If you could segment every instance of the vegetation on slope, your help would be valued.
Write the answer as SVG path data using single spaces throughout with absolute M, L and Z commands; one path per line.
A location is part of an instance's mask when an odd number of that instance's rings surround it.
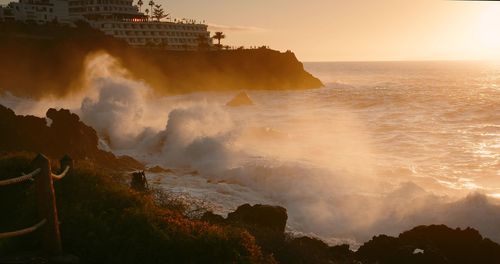
M 77 255 L 85 263 L 260 263 L 272 261 L 264 258 L 253 237 L 243 229 L 227 226 L 220 226 L 186 218 L 180 211 L 165 207 L 161 207 L 156 203 L 153 195 L 136 193 L 114 181 L 111 175 L 100 173 L 86 167 L 77 167 L 71 174 L 55 184 L 62 239 L 65 252 Z M 14 230 L 33 225 L 38 220 L 34 203 L 33 184 L 29 182 L 18 185 L 3 187 L 0 193 L 0 211 L 4 213 L 0 217 L 0 232 Z M 27 172 L 33 169 L 29 163 L 35 154 L 9 155 L 0 156 L 0 180 L 19 175 L 22 171 Z M 2 241 L 0 245 L 0 256 L 14 254 L 20 250 L 35 250 L 40 248 L 39 234 L 35 233 L 24 237 Z

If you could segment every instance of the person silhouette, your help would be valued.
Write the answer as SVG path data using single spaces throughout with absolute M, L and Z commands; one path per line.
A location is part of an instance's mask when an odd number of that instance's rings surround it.
M 148 184 L 146 176 L 144 171 L 139 171 L 137 172 L 133 172 L 132 175 L 131 184 L 131 188 L 137 191 L 144 191 L 148 190 Z

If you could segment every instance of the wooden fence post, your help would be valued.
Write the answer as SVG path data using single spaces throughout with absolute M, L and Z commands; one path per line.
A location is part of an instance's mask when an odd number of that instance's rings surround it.
M 65 155 L 61 158 L 60 162 L 61 172 L 64 171 L 67 166 L 69 166 L 69 170 L 72 171 L 73 169 L 74 163 L 72 159 L 69 155 Z
M 59 256 L 62 254 L 62 250 L 59 226 L 57 210 L 53 183 L 50 163 L 48 158 L 39 153 L 32 163 L 34 168 L 40 168 L 41 170 L 39 174 L 35 178 L 35 184 L 39 216 L 43 219 L 47 220 L 46 224 L 42 227 L 43 237 L 43 249 L 48 256 Z

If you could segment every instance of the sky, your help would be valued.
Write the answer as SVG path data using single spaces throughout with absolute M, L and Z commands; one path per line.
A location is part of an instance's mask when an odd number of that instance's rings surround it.
M 155 0 L 163 5 L 166 10 L 174 18 L 188 18 L 207 22 L 212 32 L 223 31 L 227 37 L 222 43 L 234 46 L 258 46 L 267 45 L 274 49 L 294 51 L 301 61 L 373 61 L 396 60 L 500 60 L 500 2 L 474 1 L 418 0 L 307 0 Z M 0 0 L 4 4 L 7 0 Z

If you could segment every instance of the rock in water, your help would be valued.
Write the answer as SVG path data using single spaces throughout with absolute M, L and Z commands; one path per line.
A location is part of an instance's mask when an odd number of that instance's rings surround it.
M 170 169 L 166 169 L 160 166 L 155 166 L 153 167 L 147 168 L 147 171 L 153 173 L 171 173 L 174 172 Z
M 253 102 L 246 92 L 239 93 L 239 94 L 226 104 L 226 106 L 234 107 L 245 106 L 249 106 L 253 105 Z

